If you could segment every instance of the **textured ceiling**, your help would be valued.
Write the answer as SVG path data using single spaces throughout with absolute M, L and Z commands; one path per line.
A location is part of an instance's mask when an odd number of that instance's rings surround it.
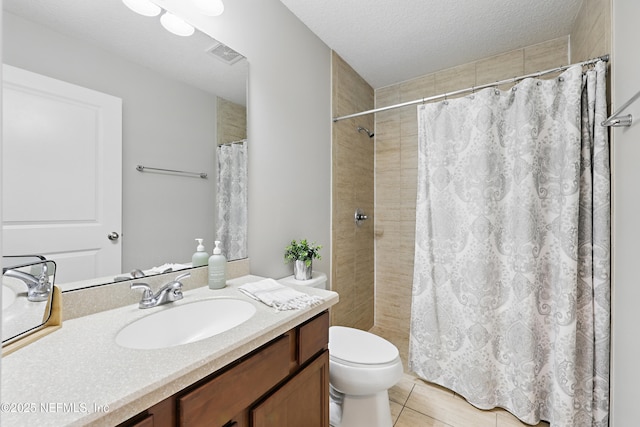
M 584 0 L 323 0 L 280 0 L 322 40 L 348 63 L 371 85 L 376 89 L 432 72 L 555 38 L 567 35 Z
M 375 89 L 432 72 L 568 34 L 583 0 L 298 0 L 279 0 L 288 8 L 330 47 L 346 60 Z M 202 53 L 216 42 L 200 32 L 186 39 L 168 33 L 160 26 L 158 18 L 142 17 L 130 11 L 118 0 L 3 0 L 4 10 L 45 25 L 64 34 L 90 41 L 102 49 L 116 53 L 130 60 L 238 103 L 245 103 L 247 60 L 230 66 Z
M 246 105 L 246 81 L 248 70 L 247 60 L 242 60 L 232 65 L 227 65 L 204 51 L 218 44 L 214 39 L 198 31 L 191 37 L 179 37 L 168 32 L 160 25 L 159 17 L 144 17 L 131 11 L 119 0 L 3 0 L 4 11 L 48 27 L 60 33 L 87 41 L 100 49 L 114 53 L 130 61 L 154 70 L 169 78 L 181 81 L 242 105 Z

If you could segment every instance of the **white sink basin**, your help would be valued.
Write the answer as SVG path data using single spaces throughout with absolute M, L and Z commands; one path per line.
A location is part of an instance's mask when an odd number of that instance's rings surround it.
M 14 290 L 8 287 L 3 285 L 2 288 L 2 308 L 4 309 L 10 306 L 14 302 L 16 298 L 16 294 Z
M 182 305 L 162 307 L 162 311 L 158 311 L 139 319 L 123 328 L 116 337 L 116 343 L 121 346 L 136 349 L 159 349 L 191 343 L 205 339 L 221 333 L 241 324 L 249 319 L 255 314 L 256 310 L 254 305 L 243 300 L 227 298 L 208 299 Z

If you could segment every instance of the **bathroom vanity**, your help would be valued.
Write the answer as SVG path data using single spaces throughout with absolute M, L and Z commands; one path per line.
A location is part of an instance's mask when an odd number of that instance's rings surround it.
M 122 427 L 207 426 L 291 426 L 320 427 L 329 425 L 329 376 L 328 337 L 329 315 L 327 311 L 290 330 L 246 356 L 206 378 L 166 399 L 121 425 Z
M 4 358 L 2 362 L 2 425 L 50 426 L 200 426 L 328 426 L 328 346 L 329 308 L 339 300 L 336 293 L 319 289 L 298 289 L 303 292 L 322 297 L 323 303 L 304 309 L 279 312 L 239 292 L 236 286 L 261 279 L 253 275 L 230 280 L 226 288 L 213 291 L 205 287 L 184 292 L 184 299 L 149 310 L 138 309 L 137 303 L 65 321 L 61 329 Z M 115 338 L 121 329 L 156 310 L 170 310 L 176 306 L 214 298 L 242 299 L 255 305 L 256 313 L 250 319 L 226 332 L 188 344 L 150 350 L 127 348 L 116 344 Z M 189 328 L 189 324 L 180 324 L 178 328 Z

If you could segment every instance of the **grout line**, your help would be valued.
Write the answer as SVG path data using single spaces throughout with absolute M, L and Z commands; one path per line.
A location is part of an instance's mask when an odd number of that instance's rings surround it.
M 405 408 L 404 406 L 403 406 L 399 413 L 397 418 L 395 419 L 393 423 L 393 427 L 397 424 L 400 419 Z
M 394 427 L 397 424 L 400 419 L 402 415 L 402 414 L 407 407 L 407 404 L 410 398 L 410 397 L 414 390 L 416 385 L 415 382 L 412 381 L 412 385 L 410 390 L 403 404 L 402 409 L 399 414 L 398 417 L 394 423 Z
M 409 392 L 406 399 L 405 400 L 403 404 L 403 408 L 406 407 L 407 404 L 410 398 L 410 397 L 414 390 L 416 385 L 414 382 L 413 384 L 410 391 Z

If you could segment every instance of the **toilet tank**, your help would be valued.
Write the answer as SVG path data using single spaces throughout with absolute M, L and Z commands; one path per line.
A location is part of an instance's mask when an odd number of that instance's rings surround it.
M 311 279 L 305 280 L 296 280 L 293 275 L 278 279 L 278 283 L 279 282 L 286 285 L 294 285 L 307 286 L 322 289 L 326 289 L 327 285 L 327 277 L 325 273 L 313 270 Z

